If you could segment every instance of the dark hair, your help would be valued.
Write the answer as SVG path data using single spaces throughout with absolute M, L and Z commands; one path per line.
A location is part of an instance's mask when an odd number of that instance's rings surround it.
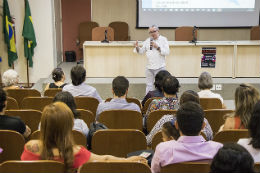
M 254 109 L 253 113 L 249 122 L 249 128 L 248 126 L 250 134 L 250 135 L 252 138 L 251 142 L 249 143 L 255 148 L 260 149 L 260 101 L 258 101 L 255 106 Z
M 200 132 L 201 131 L 204 120 L 204 112 L 200 105 L 197 103 L 190 101 L 191 102 L 187 102 L 182 105 L 181 106 L 178 110 L 176 114 L 178 123 L 179 129 L 184 135 L 189 136 L 197 136 Z
M 181 105 L 189 101 L 192 101 L 197 103 L 200 104 L 199 96 L 195 91 L 191 90 L 188 90 L 186 91 L 181 95 L 180 100 L 180 105 Z
M 85 68 L 80 65 L 76 65 L 78 66 L 74 66 L 71 70 L 71 76 L 72 84 L 75 86 L 77 86 L 81 84 L 85 81 L 86 76 L 86 72 Z
M 53 102 L 62 102 L 66 104 L 71 110 L 74 115 L 75 120 L 76 119 L 80 117 L 78 116 L 80 116 L 78 111 L 76 110 L 76 106 L 74 98 L 71 93 L 67 92 L 60 92 L 56 94 L 53 100 Z
M 166 94 L 175 95 L 179 90 L 180 86 L 179 82 L 176 77 L 172 76 L 168 76 L 164 78 L 163 83 L 163 90 Z
M 162 129 L 167 136 L 168 138 L 173 137 L 176 141 L 180 136 L 179 131 L 178 131 L 172 121 L 168 121 L 170 122 L 167 122 L 163 124 L 163 128 Z
M 115 78 L 114 79 L 112 83 L 113 90 L 115 95 L 119 97 L 124 96 L 129 87 L 129 81 L 123 76 L 119 76 Z
M 155 77 L 155 81 L 154 84 L 155 88 L 161 92 L 162 92 L 163 81 L 165 77 L 170 76 L 172 75 L 167 71 L 166 70 L 162 70 L 158 72 Z
M 63 70 L 60 68 L 55 68 L 52 72 L 52 79 L 56 82 L 61 81 L 62 77 L 63 79 L 64 74 Z
M 248 151 L 245 148 L 238 144 L 232 143 L 228 143 L 223 146 L 217 153 L 214 157 L 210 167 L 211 170 L 210 173 L 242 173 L 246 172 L 249 173 L 254 173 L 254 161 L 252 157 Z
M 7 99 L 6 92 L 0 87 L 0 112 L 2 112 L 6 105 L 5 106 L 5 102 Z

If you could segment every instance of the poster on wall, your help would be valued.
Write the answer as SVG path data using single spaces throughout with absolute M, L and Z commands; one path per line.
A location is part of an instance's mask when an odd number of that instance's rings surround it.
M 215 68 L 216 66 L 216 47 L 202 47 L 202 53 L 201 64 L 201 68 Z

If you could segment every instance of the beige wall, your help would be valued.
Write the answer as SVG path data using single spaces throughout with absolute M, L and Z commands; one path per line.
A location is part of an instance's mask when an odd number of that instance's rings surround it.
M 136 25 L 136 0 L 92 0 L 92 21 L 98 22 L 100 26 L 108 26 L 109 23 L 115 21 L 124 21 L 129 24 L 130 34 L 131 40 L 144 40 L 147 38 L 148 34 L 146 29 L 135 29 Z M 198 36 L 198 40 L 246 40 L 250 39 L 250 29 L 200 29 Z M 174 29 L 161 29 L 161 34 L 166 36 L 170 40 L 175 40 Z
M 45 78 L 50 74 L 54 67 L 54 38 L 53 17 L 52 0 L 29 0 L 36 36 L 37 41 L 38 45 L 35 50 L 35 54 L 33 59 L 34 63 L 33 68 L 30 68 L 30 82 L 36 82 L 41 78 Z M 15 63 L 15 69 L 19 73 L 21 82 L 27 82 L 26 61 L 24 55 L 24 43 L 22 35 L 23 24 L 24 20 L 24 0 L 8 0 L 11 14 L 13 16 L 16 18 L 16 40 L 18 59 Z M 0 69 L 1 75 L 8 68 L 7 61 L 7 51 L 6 46 L 4 43 L 2 31 L 2 20 L 1 18 L 0 27 L 0 55 L 3 61 L 0 64 Z M 0 4 L 3 5 L 2 0 L 0 0 Z M 2 10 L 0 13 L 2 14 Z

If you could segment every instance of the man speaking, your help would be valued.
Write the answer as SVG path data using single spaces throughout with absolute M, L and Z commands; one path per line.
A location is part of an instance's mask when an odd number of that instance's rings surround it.
M 154 86 L 153 85 L 155 76 L 159 71 L 164 70 L 166 69 L 166 65 L 165 60 L 166 56 L 169 55 L 169 46 L 167 38 L 160 35 L 159 32 L 159 28 L 155 25 L 154 25 L 149 28 L 149 33 L 150 37 L 144 41 L 142 47 L 139 47 L 138 42 L 136 40 L 134 52 L 136 52 L 140 54 L 144 54 L 146 51 L 146 54 L 148 62 L 146 68 L 146 94 L 150 91 L 154 90 Z

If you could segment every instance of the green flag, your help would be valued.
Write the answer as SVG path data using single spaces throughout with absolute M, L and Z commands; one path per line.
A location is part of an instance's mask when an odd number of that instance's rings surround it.
M 12 66 L 14 61 L 18 58 L 17 55 L 15 40 L 14 28 L 12 23 L 12 19 L 10 14 L 8 2 L 7 0 L 3 0 L 3 26 L 4 40 L 7 45 L 8 51 L 8 64 L 10 68 Z
M 32 20 L 30 8 L 28 0 L 25 0 L 25 17 L 24 21 L 23 32 L 22 34 L 24 38 L 24 50 L 25 56 L 29 62 L 29 67 L 32 67 L 33 65 L 32 56 L 33 58 L 34 53 L 34 49 L 37 45 L 34 29 Z

